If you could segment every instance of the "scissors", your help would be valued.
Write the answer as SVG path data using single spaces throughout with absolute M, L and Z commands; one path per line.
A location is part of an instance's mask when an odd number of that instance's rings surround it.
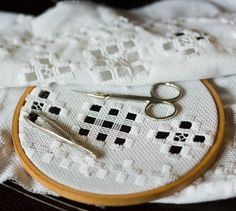
M 175 117 L 177 114 L 179 109 L 178 108 L 175 104 L 175 102 L 181 99 L 183 95 L 183 89 L 179 86 L 172 83 L 166 82 L 164 83 L 158 83 L 154 84 L 151 88 L 150 93 L 151 96 L 143 96 L 131 95 L 115 94 L 111 94 L 96 92 L 98 93 L 83 92 L 76 90 L 72 89 L 73 91 L 93 97 L 108 100 L 106 99 L 113 98 L 126 99 L 131 100 L 146 101 L 147 103 L 145 107 L 145 114 L 149 117 L 156 120 L 166 120 Z M 158 104 L 162 104 L 167 105 L 172 108 L 173 112 L 170 113 L 163 116 L 157 116 L 153 115 L 152 108 Z M 177 93 L 174 97 L 166 98 L 161 97 L 156 94 L 158 90 L 161 86 L 165 86 L 173 89 L 178 92 Z
M 39 129 L 51 136 L 62 142 L 70 145 L 74 147 L 75 147 L 81 151 L 82 151 L 87 154 L 94 159 L 96 159 L 96 155 L 93 152 L 82 146 L 72 138 L 73 137 L 69 134 L 63 129 L 62 128 L 47 117 L 38 112 L 34 111 L 31 111 L 31 114 L 36 115 L 39 117 L 54 129 L 58 134 L 55 133 L 43 127 L 38 125 L 32 121 L 31 121 L 30 117 L 26 116 L 24 116 L 24 119 L 30 124 L 34 127 Z

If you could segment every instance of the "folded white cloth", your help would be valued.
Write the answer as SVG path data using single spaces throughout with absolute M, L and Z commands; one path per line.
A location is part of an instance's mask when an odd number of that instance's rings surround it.
M 63 84 L 75 83 L 82 84 L 111 84 L 128 86 L 149 84 L 164 81 L 189 80 L 223 76 L 236 73 L 235 36 L 235 20 L 236 4 L 232 1 L 224 1 L 224 5 L 219 1 L 195 1 L 174 0 L 156 3 L 141 9 L 129 11 L 117 11 L 92 4 L 80 2 L 76 3 L 68 2 L 58 3 L 56 7 L 35 18 L 28 16 L 5 13 L 0 13 L 1 22 L 0 29 L 0 60 L 1 64 L 0 75 L 0 129 L 1 158 L 0 171 L 0 183 L 8 179 L 13 179 L 29 190 L 42 194 L 51 192 L 32 180 L 20 165 L 13 150 L 11 138 L 11 118 L 16 103 L 23 91 L 21 88 L 5 88 L 23 86 L 31 84 L 43 85 L 55 82 Z M 236 102 L 236 77 L 234 75 L 212 80 L 224 103 L 226 114 L 226 128 L 225 145 L 213 167 L 201 178 L 180 192 L 157 201 L 159 202 L 182 203 L 188 203 L 214 200 L 236 196 L 236 177 L 234 156 L 236 152 L 235 142 Z
M 0 30 L 2 47 L 0 57 L 2 75 L 5 79 L 0 85 L 5 87 L 20 86 L 31 84 L 47 84 L 54 82 L 65 84 L 71 83 L 82 84 L 90 83 L 97 84 L 111 84 L 128 86 L 137 85 L 144 85 L 164 81 L 190 80 L 222 76 L 236 73 L 235 36 L 234 13 L 223 11 L 207 2 L 199 1 L 168 1 L 149 6 L 143 9 L 129 11 L 117 11 L 108 8 L 87 3 L 63 2 L 36 18 L 22 17 L 17 19 L 16 23 L 11 28 L 13 34 L 5 33 L 4 29 Z M 168 17 L 167 13 L 172 15 Z

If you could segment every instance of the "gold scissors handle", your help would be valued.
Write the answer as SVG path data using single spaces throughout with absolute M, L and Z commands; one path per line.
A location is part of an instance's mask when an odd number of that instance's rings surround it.
M 151 94 L 151 98 L 147 104 L 145 108 L 145 114 L 151 118 L 153 119 L 160 120 L 166 120 L 172 118 L 176 116 L 179 110 L 177 106 L 176 106 L 174 102 L 178 101 L 183 96 L 183 92 L 182 88 L 172 83 L 166 82 L 164 83 L 158 83 L 152 86 L 150 93 Z M 157 116 L 153 115 L 152 111 L 155 106 L 159 104 L 162 104 L 167 105 L 171 108 L 172 112 L 163 116 Z M 162 86 L 164 86 L 172 88 L 176 90 L 178 94 L 173 97 L 167 98 L 160 97 L 158 94 L 158 89 Z
M 160 102 L 154 101 L 156 102 L 148 102 L 146 106 L 145 107 L 145 114 L 151 118 L 153 119 L 160 120 L 165 120 L 170 119 L 176 116 L 178 112 L 179 109 L 177 107 L 174 103 L 167 101 L 158 101 Z M 172 107 L 173 111 L 171 113 L 164 116 L 156 116 L 152 114 L 153 107 L 157 105 L 158 104 L 165 104 L 171 107 Z
M 181 99 L 183 95 L 183 89 L 179 86 L 172 83 L 166 82 L 164 83 L 158 83 L 152 86 L 150 93 L 152 97 L 159 101 L 162 101 L 175 102 Z M 164 97 L 166 98 L 160 97 L 158 95 L 158 91 L 159 87 L 162 87 L 160 86 L 164 86 L 172 88 L 176 90 L 177 91 L 177 95 L 173 97 L 168 98 Z

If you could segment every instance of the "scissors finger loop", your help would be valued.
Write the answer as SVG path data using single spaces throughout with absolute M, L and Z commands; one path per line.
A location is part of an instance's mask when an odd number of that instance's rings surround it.
M 178 110 L 175 104 L 172 103 L 168 101 L 163 101 L 159 102 L 155 103 L 157 102 L 150 102 L 146 105 L 145 110 L 145 114 L 151 118 L 157 120 L 167 120 L 173 118 L 177 115 L 178 111 Z M 171 106 L 171 110 L 174 110 L 169 114 L 168 115 L 168 111 L 166 115 L 162 116 L 158 116 L 153 114 L 153 107 L 157 105 L 158 104 L 165 104 L 169 106 L 170 108 Z
M 167 82 L 163 83 L 158 83 L 153 86 L 151 90 L 151 96 L 158 98 L 161 102 L 162 100 L 172 102 L 178 101 L 182 96 L 183 94 L 183 92 L 182 88 L 177 85 L 176 85 L 172 83 Z M 173 88 L 177 91 L 177 95 L 173 97 L 167 98 L 162 98 L 159 96 L 157 96 L 157 94 L 158 88 L 161 86 L 166 86 L 172 88 Z

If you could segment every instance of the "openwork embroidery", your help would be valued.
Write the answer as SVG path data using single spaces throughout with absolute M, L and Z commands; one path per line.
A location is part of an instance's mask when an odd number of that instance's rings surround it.
M 109 142 L 108 146 L 114 149 L 122 149 L 122 147 L 126 147 L 130 148 L 134 141 L 131 137 L 138 133 L 138 129 L 137 126 L 133 126 L 135 120 L 138 114 L 132 112 L 128 112 L 123 118 L 123 123 L 116 123 L 116 119 L 123 111 L 118 108 L 114 107 L 105 108 L 101 105 L 93 104 L 88 107 L 86 105 L 86 114 L 79 114 L 79 129 L 77 130 L 79 135 L 84 136 L 97 141 L 103 143 Z M 110 135 L 114 133 L 118 134 L 116 136 Z M 78 127 L 74 126 L 76 128 Z M 104 114 L 106 115 L 101 115 Z
M 203 48 L 205 48 L 210 45 L 210 43 L 207 37 L 204 35 L 197 32 L 190 31 L 186 30 L 181 31 L 183 32 L 178 32 L 173 35 L 167 35 L 170 37 L 163 42 L 162 47 L 164 51 L 169 52 L 178 52 L 188 56 L 193 55 L 198 55 L 201 53 L 198 51 L 200 47 Z
M 129 40 L 115 40 L 109 44 L 104 46 L 100 45 L 96 48 L 85 52 L 85 56 L 90 59 L 90 63 L 89 63 L 91 75 L 97 80 L 105 82 L 115 79 L 122 79 L 139 74 L 143 73 L 147 74 L 148 70 L 143 63 L 138 49 L 134 40 L 135 39 Z
M 152 139 L 155 143 L 159 143 L 162 144 L 161 148 L 161 152 L 170 155 L 180 155 L 186 157 L 191 157 L 191 149 L 193 148 L 204 147 L 199 145 L 210 145 L 213 141 L 213 136 L 207 133 L 203 130 L 199 130 L 200 124 L 196 122 L 184 120 L 181 121 L 174 121 L 174 124 L 167 129 L 163 130 L 153 131 L 155 130 L 150 130 L 148 137 Z

